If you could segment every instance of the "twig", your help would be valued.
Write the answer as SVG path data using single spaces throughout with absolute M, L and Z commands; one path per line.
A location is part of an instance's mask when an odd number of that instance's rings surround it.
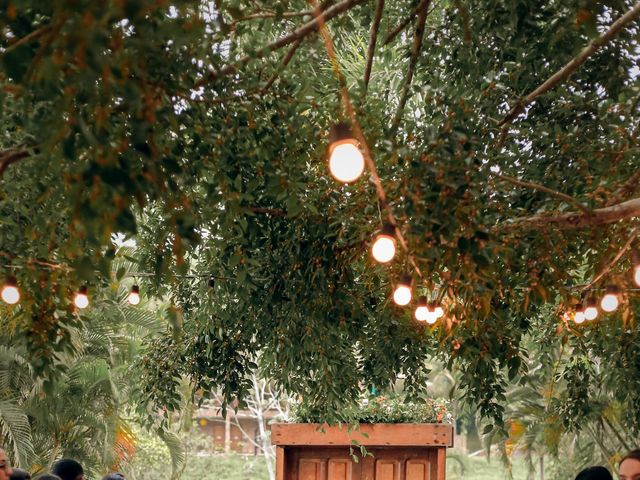
M 552 89 L 572 75 L 591 55 L 614 38 L 624 27 L 640 15 L 640 0 L 633 8 L 613 23 L 607 31 L 594 40 L 575 57 L 519 102 L 511 110 L 501 121 L 499 125 L 504 127 L 513 121 L 530 104 L 541 95 Z
M 416 23 L 416 28 L 412 48 L 412 52 L 401 99 L 391 128 L 392 132 L 396 131 L 400 123 L 410 92 L 411 85 L 424 37 L 424 33 L 430 0 L 427 0 L 420 11 Z
M 371 27 L 367 58 L 364 77 L 365 91 L 365 96 L 369 84 L 373 63 L 379 29 L 385 4 L 385 0 L 377 0 L 375 13 L 374 16 L 374 20 Z
M 287 214 L 284 210 L 265 207 L 250 207 L 249 209 L 252 213 L 259 214 L 268 214 L 274 216 L 283 217 L 287 215 Z
M 617 263 L 631 246 L 637 237 L 638 235 L 638 230 L 636 227 L 632 232 L 626 243 L 613 259 L 603 268 L 599 274 L 595 276 L 591 282 L 588 285 L 584 286 L 583 290 L 588 290 L 609 272 Z
M 303 16 L 312 15 L 313 11 L 286 12 L 279 14 L 275 12 L 267 11 L 259 12 L 252 14 L 247 15 L 238 19 L 233 22 L 234 23 L 256 19 L 277 18 L 293 18 Z
M 640 198 L 636 198 L 625 202 L 608 207 L 594 210 L 588 214 L 573 212 L 557 216 L 549 216 L 539 215 L 518 219 L 500 224 L 495 228 L 499 229 L 524 227 L 529 228 L 543 227 L 552 224 L 562 229 L 577 229 L 609 224 L 628 219 L 640 216 Z
M 586 207 L 575 198 L 544 186 L 533 182 L 524 181 L 508 176 L 492 172 L 490 172 L 490 175 L 501 180 L 508 182 L 515 185 L 536 190 L 547 193 L 564 201 L 575 206 L 586 214 L 591 215 L 591 210 Z
M 5 152 L 5 154 L 0 157 L 0 177 L 1 179 L 5 171 L 10 165 L 19 161 L 26 158 L 30 157 L 30 153 L 25 150 L 20 151 L 10 152 Z
M 261 93 L 266 93 L 276 80 L 288 65 L 293 58 L 296 52 L 302 43 L 303 39 L 301 38 L 294 42 L 284 58 L 282 62 L 277 70 L 267 82 L 260 90 Z
M 619 202 L 629 195 L 633 194 L 640 185 L 640 170 L 633 175 L 616 191 L 612 197 L 606 204 L 606 206 L 610 206 L 615 204 Z
M 322 11 L 316 8 L 316 17 L 319 21 L 321 34 L 324 40 L 326 49 L 334 72 L 340 84 L 341 96 L 347 115 L 351 121 L 354 134 L 360 145 L 367 168 L 376 188 L 380 205 L 383 207 L 386 212 L 389 223 L 394 226 L 397 240 L 401 247 L 406 253 L 410 263 L 419 277 L 423 279 L 423 275 L 414 258 L 410 253 L 407 242 L 404 237 L 400 229 L 388 201 L 367 142 L 365 138 L 349 95 L 346 80 L 341 71 L 340 67 L 330 34 L 323 20 L 323 16 Z M 309 0 L 313 5 L 316 0 Z
M 300 39 L 304 38 L 318 29 L 320 23 L 317 17 L 292 32 L 265 46 L 261 49 L 257 51 L 255 55 L 247 55 L 241 58 L 234 64 L 228 65 L 217 71 L 211 71 L 207 76 L 196 83 L 196 88 L 201 87 L 210 81 L 237 71 L 239 67 L 243 66 L 252 60 L 264 57 L 267 54 L 284 47 Z M 323 11 L 323 20 L 328 21 L 340 14 L 364 2 L 366 0 L 345 0 Z
M 387 35 L 382 43 L 385 45 L 389 44 L 396 36 L 404 30 L 417 15 L 426 5 L 430 3 L 430 0 L 422 0 L 412 11 L 409 16 L 405 18 L 402 22 Z
M 42 27 L 33 31 L 27 35 L 19 39 L 12 43 L 0 53 L 0 56 L 4 56 L 7 53 L 18 47 L 27 43 L 39 37 L 48 31 L 51 27 L 50 25 L 46 25 Z

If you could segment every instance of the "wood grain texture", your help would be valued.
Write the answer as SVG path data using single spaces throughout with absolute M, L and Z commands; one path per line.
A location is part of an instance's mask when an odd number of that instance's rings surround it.
M 392 446 L 453 447 L 453 429 L 452 425 L 436 424 L 372 424 L 362 425 L 357 429 L 351 430 L 346 426 L 323 426 L 316 424 L 273 424 L 271 432 L 271 440 L 274 445 L 285 446 L 349 446 L 353 445 L 376 446 Z

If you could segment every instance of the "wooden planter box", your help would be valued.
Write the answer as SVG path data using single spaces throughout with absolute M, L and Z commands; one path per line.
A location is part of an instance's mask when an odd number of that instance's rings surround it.
M 441 424 L 362 424 L 359 429 L 349 430 L 347 426 L 323 426 L 312 424 L 273 424 L 271 431 L 271 439 L 276 448 L 276 480 L 444 480 L 446 475 L 446 447 L 453 447 L 453 426 Z M 360 454 L 359 445 L 364 445 L 369 455 L 354 461 L 349 447 L 353 447 L 353 453 Z

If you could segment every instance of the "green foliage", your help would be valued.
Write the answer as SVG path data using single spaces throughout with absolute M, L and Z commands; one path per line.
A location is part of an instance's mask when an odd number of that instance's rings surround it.
M 342 411 L 344 420 L 353 423 L 451 423 L 453 419 L 450 409 L 450 405 L 447 400 L 430 398 L 410 401 L 402 395 L 391 394 L 378 396 L 367 399 L 363 399 L 356 405 Z M 301 423 L 322 423 L 325 419 L 323 411 L 314 411 L 303 402 L 293 406 L 291 421 Z
M 79 286 L 88 283 L 93 306 L 111 305 L 118 260 L 112 234 L 120 234 L 136 243 L 135 269 L 152 275 L 144 291 L 154 302 L 171 301 L 165 315 L 173 327 L 152 340 L 139 359 L 134 391 L 149 424 L 167 429 L 171 415 L 190 394 L 182 389 L 186 378 L 200 401 L 221 388 L 226 407 L 250 391 L 249 373 L 259 371 L 330 421 L 338 421 L 367 385 L 392 386 L 400 375 L 410 397 L 428 391 L 426 359 L 441 361 L 459 376 L 458 390 L 488 421 L 487 434 L 506 439 L 510 382 L 540 384 L 529 340 L 580 358 L 540 377 L 559 376 L 564 388 L 550 391 L 549 410 L 565 417 L 562 425 L 576 431 L 598 410 L 597 383 L 603 381 L 615 404 L 629 413 L 620 419 L 626 431 L 640 433 L 640 377 L 637 321 L 639 302 L 630 291 L 620 312 L 579 328 L 561 319 L 566 306 L 578 301 L 584 286 L 609 264 L 639 225 L 635 218 L 577 229 L 532 219 L 575 211 L 576 203 L 593 210 L 637 197 L 638 131 L 637 21 L 632 22 L 561 84 L 542 95 L 503 132 L 499 123 L 509 109 L 575 56 L 592 39 L 633 6 L 633 1 L 493 0 L 433 3 L 400 128 L 390 128 L 400 100 L 413 39 L 412 26 L 376 51 L 372 80 L 365 97 L 362 81 L 372 10 L 360 4 L 328 23 L 348 87 L 392 209 L 422 275 L 416 291 L 443 295 L 448 305 L 447 319 L 433 329 L 414 322 L 410 312 L 388 301 L 393 284 L 411 262 L 403 251 L 389 268 L 375 265 L 366 250 L 384 217 L 371 181 L 340 187 L 326 173 L 326 131 L 342 114 L 337 83 L 318 34 L 309 34 L 282 73 L 281 50 L 266 52 L 261 47 L 293 30 L 309 18 L 283 15 L 310 8 L 307 1 L 255 2 L 132 1 L 0 0 L 0 159 L 5 167 L 0 192 L 0 270 L 17 275 L 24 296 L 19 308 L 0 307 L 2 345 L 14 348 L 27 361 L 30 380 L 48 395 L 64 381 L 97 397 L 95 411 L 110 412 L 117 397 L 107 378 L 126 352 L 123 345 L 86 351 L 94 331 L 94 314 L 77 314 L 69 299 Z M 388 1 L 380 32 L 388 32 L 416 7 L 413 0 Z M 625 252 L 597 284 L 630 286 L 630 256 Z M 546 186 L 531 189 L 496 177 L 496 172 Z M 118 333 L 103 330 L 102 343 Z M 209 275 L 217 278 L 213 289 L 206 285 Z M 20 159 L 5 165 L 16 151 Z

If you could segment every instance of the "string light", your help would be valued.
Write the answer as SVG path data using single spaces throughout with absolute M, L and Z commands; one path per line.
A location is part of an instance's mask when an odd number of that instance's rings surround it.
M 88 294 L 88 290 L 86 286 L 81 286 L 78 291 L 74 297 L 74 302 L 75 306 L 79 309 L 84 309 L 88 307 L 89 303 Z
M 386 223 L 376 237 L 372 247 L 372 254 L 375 260 L 381 263 L 386 263 L 390 261 L 395 257 L 396 251 L 395 229 L 393 225 Z
M 600 304 L 603 311 L 610 313 L 618 309 L 620 302 L 620 288 L 616 285 L 611 285 L 607 287 L 605 296 L 602 299 Z
M 584 315 L 585 319 L 591 321 L 596 319 L 598 315 L 597 301 L 591 296 L 587 301 L 585 310 L 584 311 Z
M 139 286 L 137 285 L 133 285 L 133 286 L 130 293 L 128 297 L 128 301 L 131 305 L 136 306 L 140 304 L 141 300 L 140 294 L 139 291 Z
M 354 137 L 349 126 L 344 123 L 338 123 L 332 127 L 330 134 L 329 159 L 329 168 L 332 175 L 339 181 L 345 183 L 353 182 L 361 176 L 364 170 L 364 158 L 357 141 Z
M 436 303 L 434 302 L 430 302 L 428 306 L 429 312 L 429 314 L 426 320 L 428 324 L 432 325 L 436 323 L 439 317 L 438 314 L 439 313 L 435 310 L 438 308 Z
M 13 305 L 19 302 L 20 298 L 20 293 L 17 284 L 17 279 L 13 276 L 8 276 L 2 289 L 1 293 L 1 297 L 4 302 L 10 305 Z
M 421 296 L 418 300 L 418 304 L 415 312 L 415 316 L 416 320 L 421 321 L 426 321 L 429 317 L 430 312 L 427 304 L 427 300 L 425 296 Z
M 636 285 L 640 287 L 640 255 L 636 252 L 634 250 L 633 257 L 634 280 L 636 284 Z
M 411 300 L 412 296 L 412 292 L 411 288 L 412 280 L 411 276 L 405 273 L 401 278 L 393 294 L 393 298 L 395 303 L 400 306 L 404 306 L 409 304 Z
M 586 320 L 585 316 L 584 309 L 580 308 L 581 309 L 576 310 L 573 317 L 576 324 L 582 324 Z
M 443 317 L 445 313 L 444 310 L 441 305 L 437 304 L 435 304 L 434 312 L 436 316 L 436 319 L 439 319 Z

